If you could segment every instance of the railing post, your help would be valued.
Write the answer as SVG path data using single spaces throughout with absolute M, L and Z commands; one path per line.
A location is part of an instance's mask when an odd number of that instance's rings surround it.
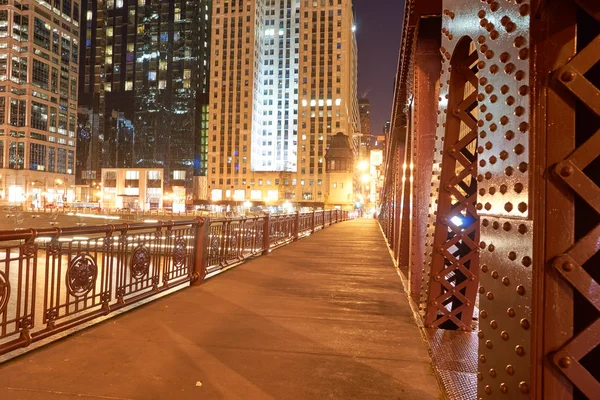
M 298 240 L 299 236 L 300 215 L 300 212 L 298 211 L 296 211 L 295 216 L 294 236 L 294 241 Z
M 195 232 L 194 245 L 194 252 L 192 273 L 191 280 L 191 286 L 197 286 L 204 283 L 207 271 L 208 257 L 210 218 L 206 218 L 197 218 L 197 224 Z
M 311 233 L 313 233 L 315 232 L 316 222 L 316 212 L 313 208 L 312 216 L 312 220 Z
M 269 253 L 270 247 L 270 223 L 271 219 L 270 214 L 267 214 L 266 219 L 265 217 L 265 222 L 263 234 L 263 248 L 262 255 L 266 255 Z

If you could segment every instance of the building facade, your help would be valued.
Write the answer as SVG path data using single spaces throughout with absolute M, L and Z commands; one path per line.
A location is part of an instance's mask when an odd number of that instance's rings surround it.
M 109 209 L 119 209 L 142 210 L 144 211 L 163 208 L 163 189 L 164 169 L 148 169 L 118 168 L 102 169 L 101 171 L 101 190 L 100 201 L 102 208 Z M 167 196 L 168 201 L 175 203 L 174 196 Z
M 88 0 L 85 6 L 86 28 L 82 35 L 83 42 L 80 91 L 81 99 L 80 104 L 92 110 L 91 117 L 100 121 L 94 133 L 101 143 L 101 150 L 96 156 L 101 160 L 95 164 L 105 167 L 125 167 L 164 168 L 165 186 L 180 194 L 183 202 L 208 196 L 200 190 L 206 188 L 208 105 L 208 88 L 207 84 L 209 63 L 210 1 L 156 0 Z M 81 170 L 82 177 L 92 175 Z
M 75 165 L 77 102 L 78 61 L 80 5 L 78 1 L 58 0 L 51 4 L 41 1 L 31 5 L 8 1 L 2 2 L 0 13 L 0 137 L 0 204 L 27 204 L 39 207 L 48 204 L 72 201 Z
M 291 0 L 278 1 L 270 0 L 221 2 L 216 0 L 213 5 L 211 40 L 212 44 L 209 140 L 209 190 L 213 201 L 241 201 L 245 199 L 270 204 L 293 203 L 310 206 L 321 206 L 325 204 L 327 189 L 325 181 L 325 153 L 332 135 L 341 131 L 351 138 L 352 147 L 357 150 L 355 137 L 359 124 L 356 81 L 357 77 L 357 54 L 353 8 L 350 0 L 329 0 L 325 1 Z
M 365 160 L 369 158 L 369 150 L 371 138 L 370 116 L 371 108 L 369 100 L 365 98 L 358 99 L 359 110 L 360 128 L 360 138 L 359 157 L 361 160 Z

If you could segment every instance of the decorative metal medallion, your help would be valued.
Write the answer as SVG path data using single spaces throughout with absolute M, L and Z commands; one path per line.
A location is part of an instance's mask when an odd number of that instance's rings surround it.
M 6 275 L 4 272 L 0 271 L 0 313 L 2 313 L 5 309 L 8 303 L 8 302 L 10 295 L 10 284 Z
M 186 248 L 186 243 L 182 238 L 178 238 L 174 245 L 173 252 L 173 266 L 176 268 L 181 268 L 185 266 L 187 253 Z
M 22 253 L 23 256 L 29 258 L 35 256 L 37 249 L 37 248 L 36 244 L 32 243 L 26 243 L 21 247 Z
M 211 242 L 211 251 L 212 255 L 217 255 L 219 251 L 219 245 L 220 239 L 218 235 L 214 234 Z
M 252 227 L 248 227 L 246 231 L 245 238 L 245 246 L 244 246 L 246 250 L 253 250 L 253 245 L 252 241 L 253 237 L 253 229 Z
M 72 296 L 79 297 L 83 296 L 90 292 L 95 285 L 98 268 L 95 260 L 90 254 L 81 254 L 71 260 L 66 275 L 67 289 Z
M 230 242 L 230 248 L 231 250 L 235 250 L 237 243 L 237 232 L 233 230 L 231 230 L 230 233 L 231 237 Z
M 257 240 L 257 246 L 260 248 L 262 248 L 264 243 L 264 236 L 263 229 L 258 229 Z
M 61 246 L 59 242 L 53 240 L 47 244 L 47 251 L 46 249 L 47 254 L 51 256 L 55 256 L 60 254 Z
M 130 268 L 132 276 L 136 279 L 140 279 L 148 274 L 150 263 L 151 255 L 149 249 L 142 244 L 140 244 L 134 251 L 132 255 Z

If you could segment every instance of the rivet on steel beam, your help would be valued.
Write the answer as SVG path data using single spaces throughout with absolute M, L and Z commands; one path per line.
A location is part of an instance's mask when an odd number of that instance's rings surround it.
M 562 73 L 560 77 L 560 80 L 564 82 L 572 82 L 576 75 L 574 71 L 566 71 Z
M 563 357 L 559 359 L 558 363 L 561 368 L 566 369 L 570 367 L 572 361 L 570 357 Z
M 508 391 L 508 385 L 507 387 L 506 383 L 501 383 L 500 387 L 500 391 L 503 393 L 507 393 Z
M 530 390 L 529 389 L 529 385 L 524 381 L 523 381 L 519 383 L 519 388 L 520 392 L 524 394 L 528 394 Z
M 560 175 L 564 177 L 568 177 L 572 175 L 574 171 L 573 167 L 571 166 L 566 166 L 560 169 Z
M 571 262 L 567 261 L 562 264 L 562 269 L 567 272 L 568 272 L 572 271 L 575 267 L 575 265 Z

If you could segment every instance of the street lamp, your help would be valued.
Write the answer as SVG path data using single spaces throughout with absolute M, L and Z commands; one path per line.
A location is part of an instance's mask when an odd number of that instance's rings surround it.
M 55 179 L 55 187 L 57 184 L 60 188 L 61 185 L 63 188 L 63 193 L 61 197 L 60 197 L 63 208 L 65 207 L 66 195 L 67 187 L 65 182 L 61 179 Z

